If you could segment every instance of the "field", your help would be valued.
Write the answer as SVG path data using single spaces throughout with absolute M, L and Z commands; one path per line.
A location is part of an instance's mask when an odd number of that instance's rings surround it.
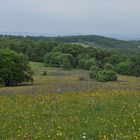
M 103 83 L 90 80 L 88 76 L 88 71 L 77 70 L 67 71 L 63 71 L 57 68 L 45 68 L 42 63 L 33 63 L 32 61 L 31 66 L 35 73 L 34 79 L 35 79 L 33 84 L 29 84 L 25 83 L 24 85 L 15 87 L 0 87 L 0 140 L 47 140 L 78 140 L 82 139 L 93 140 L 140 140 L 140 78 L 124 76 L 119 76 L 118 82 L 109 82 Z M 47 76 L 42 75 L 44 71 L 47 71 Z

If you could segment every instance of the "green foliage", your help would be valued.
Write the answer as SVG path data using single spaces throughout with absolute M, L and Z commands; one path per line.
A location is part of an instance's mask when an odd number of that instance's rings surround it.
M 33 73 L 31 69 L 30 70 L 29 64 L 26 57 L 22 54 L 19 54 L 13 51 L 11 51 L 7 49 L 1 49 L 0 52 L 0 84 L 8 86 L 11 86 L 19 84 L 19 83 L 33 81 L 33 77 L 32 79 Z
M 138 53 L 138 55 L 133 56 L 131 59 L 131 61 L 134 63 L 133 72 L 134 70 L 133 75 L 136 76 L 140 76 L 140 53 Z
M 46 54 L 44 58 L 44 61 L 46 66 L 57 67 L 61 67 L 61 66 L 63 62 L 63 60 L 68 59 L 68 61 L 70 64 L 70 65 L 74 67 L 75 65 L 75 60 L 71 54 L 69 54 L 58 52 L 53 52 Z
M 112 64 L 108 63 L 106 63 L 104 67 L 105 70 L 114 70 L 114 68 Z
M 92 66 L 90 69 L 90 73 L 89 71 L 90 75 L 90 78 L 93 79 L 97 80 L 98 76 L 98 73 L 103 69 L 100 69 L 100 68 L 96 66 Z
M 74 36 L 58 37 L 53 37 L 47 38 L 50 40 L 68 43 L 87 43 L 96 45 L 95 44 L 97 45 L 95 46 L 99 46 L 109 48 L 121 48 L 130 47 L 128 48 L 135 47 L 136 49 L 136 45 L 132 43 L 125 41 L 115 39 L 101 36 L 91 35 L 80 35 L 78 36 Z
M 53 52 L 46 54 L 45 58 L 45 62 L 46 66 L 56 67 L 60 67 L 61 55 L 61 54 L 62 53 L 58 52 L 51 53 Z
M 97 62 L 95 58 L 90 58 L 92 59 L 87 60 L 84 65 L 84 69 L 87 70 L 88 70 L 92 67 L 90 66 L 97 66 Z
M 72 68 L 71 64 L 68 58 L 66 58 L 62 60 L 61 68 L 64 70 L 71 70 Z
M 117 79 L 117 75 L 114 71 L 110 69 L 110 65 L 106 65 L 109 66 L 106 70 L 100 69 L 100 68 L 96 66 L 92 66 L 90 69 L 90 73 L 88 74 L 90 74 L 90 78 L 95 80 L 103 82 L 110 81 L 116 81 Z
M 118 64 L 116 68 L 118 73 L 124 75 L 133 75 L 135 67 L 135 64 L 132 62 L 122 62 Z
M 116 73 L 117 71 L 118 64 L 123 62 L 126 63 L 130 60 L 133 64 L 133 69 L 129 69 L 129 72 L 124 71 L 118 72 L 123 74 L 140 76 L 140 56 L 139 52 L 138 43 L 123 41 L 110 38 L 107 38 L 99 36 L 94 36 L 90 35 L 88 36 L 82 36 L 60 37 L 36 37 L 8 36 L 0 36 L 0 48 L 8 48 L 15 51 L 19 53 L 23 53 L 28 56 L 29 60 L 35 62 L 45 62 L 46 67 L 47 66 L 56 67 L 61 67 L 62 63 L 62 60 L 66 58 L 70 61 L 70 63 L 73 68 L 77 68 L 89 70 L 91 66 L 97 66 L 102 69 L 106 69 L 105 67 L 106 63 L 110 63 L 116 69 Z
M 76 66 L 76 62 L 74 61 L 76 61 L 73 56 L 73 55 L 69 53 L 64 53 L 66 54 L 61 54 L 61 58 L 62 62 L 60 63 L 62 63 L 64 59 L 68 59 L 68 60 L 72 67 L 75 67 Z
M 106 57 L 105 60 L 105 62 L 109 63 L 113 65 L 116 65 L 122 61 L 121 56 L 116 54 L 112 54 L 110 57 Z
M 87 60 L 85 59 L 80 59 L 78 62 L 78 64 L 79 68 L 84 69 L 85 69 L 85 64 Z
M 117 75 L 114 71 L 110 70 L 106 71 L 108 70 L 103 70 L 99 72 L 98 75 L 97 80 L 102 82 L 111 81 L 117 81 L 117 77 L 118 79 Z
M 74 57 L 78 56 L 78 55 L 84 51 L 84 47 L 80 46 L 82 45 L 70 44 L 61 44 L 59 45 L 53 49 L 53 52 L 60 52 L 66 54 L 70 54 Z

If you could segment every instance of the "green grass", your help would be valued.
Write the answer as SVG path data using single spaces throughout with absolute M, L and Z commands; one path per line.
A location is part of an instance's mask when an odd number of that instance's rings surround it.
M 75 139 L 73 140 L 83 139 L 85 136 L 87 140 L 94 139 L 105 139 L 103 140 L 112 139 L 124 139 L 129 140 L 140 139 L 140 96 L 139 92 L 110 91 L 110 92 L 100 90 L 95 92 L 89 92 L 70 94 L 50 94 L 46 95 L 42 93 L 39 93 L 35 95 L 19 95 L 1 96 L 0 99 L 0 121 L 0 139 L 3 140 L 9 139 L 11 140 L 18 139 L 16 140 L 26 139 L 40 140 L 44 139 L 67 140 Z
M 45 68 L 43 64 L 39 63 L 35 63 L 31 63 L 32 68 L 35 72 L 34 80 L 35 78 L 34 85 L 24 85 L 16 87 L 1 87 L 0 92 L 2 94 L 0 97 L 0 140 L 79 140 L 83 139 L 92 140 L 140 140 L 140 78 L 124 76 L 119 76 L 118 82 L 112 82 L 102 83 L 90 80 L 88 76 L 88 72 L 80 70 L 64 71 L 58 68 Z M 83 76 L 83 74 L 86 78 L 86 80 L 80 81 L 78 76 Z M 43 71 L 47 71 L 48 76 L 41 76 Z
M 35 94 L 39 92 L 48 93 L 56 93 L 61 90 L 61 93 L 74 92 L 89 91 L 93 91 L 97 89 L 102 89 L 109 90 L 113 89 L 120 90 L 130 90 L 135 91 L 140 90 L 140 78 L 128 76 L 119 76 L 119 78 L 117 82 L 105 82 L 105 83 L 93 81 L 89 79 L 89 75 L 88 71 L 81 70 L 75 69 L 71 71 L 63 71 L 62 69 L 58 68 L 47 68 L 43 65 L 45 64 L 40 63 L 30 62 L 31 66 L 35 73 L 34 79 L 34 83 L 32 84 L 25 83 L 25 85 L 14 87 L 0 87 L 0 94 Z M 47 76 L 42 76 L 42 75 L 44 71 L 47 71 Z M 84 77 L 84 79 L 80 81 L 80 77 Z

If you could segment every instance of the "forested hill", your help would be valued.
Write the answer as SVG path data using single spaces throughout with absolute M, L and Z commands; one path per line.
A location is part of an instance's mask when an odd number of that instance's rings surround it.
M 129 43 L 138 47 L 139 49 L 140 47 L 140 40 L 135 40 L 133 41 L 129 41 Z
M 130 50 L 133 51 L 133 52 L 138 50 L 139 52 L 139 44 L 137 42 L 133 41 L 125 41 L 112 38 L 102 36 L 92 35 L 87 35 L 71 36 L 65 36 L 49 37 L 45 37 L 39 36 L 41 37 L 25 36 L 27 37 L 19 36 L 4 36 L 0 35 L 0 45 L 3 41 L 3 43 L 10 43 L 10 44 L 14 42 L 14 43 L 16 42 L 17 43 L 23 41 L 31 41 L 36 42 L 40 41 L 49 42 L 56 42 L 71 43 L 75 43 L 86 44 L 92 46 L 92 45 L 98 47 L 107 48 L 120 49 L 124 51 L 126 50 Z
M 102 37 L 94 36 L 83 36 L 79 36 L 79 40 L 78 41 L 78 36 L 72 37 L 33 37 L 13 36 L 0 36 L 0 50 L 7 49 L 5 48 L 15 51 L 19 53 L 24 53 L 30 61 L 37 62 L 45 62 L 45 65 L 51 67 L 60 67 L 64 68 L 66 67 L 73 68 L 77 68 L 89 70 L 91 66 L 96 66 L 102 69 L 109 63 L 109 65 L 111 64 L 116 69 L 118 69 L 118 67 L 122 67 L 120 71 L 116 70 L 119 74 L 134 75 L 140 75 L 140 66 L 139 62 L 140 58 L 139 59 L 140 53 L 140 48 L 136 48 L 137 45 L 136 45 L 132 42 L 121 41 L 119 40 Z M 65 38 L 70 38 L 71 41 L 65 40 Z M 125 68 L 126 71 L 124 71 L 124 66 Z M 80 41 L 83 39 L 85 41 Z M 86 45 L 84 44 L 87 43 Z
M 93 44 L 100 47 L 113 48 L 130 48 L 134 47 L 132 48 L 137 48 L 138 45 L 136 43 L 129 41 L 125 41 L 112 38 L 102 36 L 92 35 L 81 35 L 79 36 L 65 36 L 53 37 L 49 37 L 48 40 L 55 41 L 63 42 L 68 43 L 78 43 Z

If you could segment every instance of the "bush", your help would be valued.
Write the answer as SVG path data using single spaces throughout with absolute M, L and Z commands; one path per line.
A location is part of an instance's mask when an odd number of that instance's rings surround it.
M 19 84 L 19 83 L 33 81 L 33 71 L 30 69 L 29 64 L 27 60 L 27 57 L 25 55 L 16 53 L 16 52 L 9 50 L 5 49 L 1 49 L 3 50 L 0 50 L 0 84 L 8 86 L 11 86 Z
M 90 78 L 93 79 L 97 79 L 98 73 L 103 69 L 101 69 L 96 66 L 92 66 L 90 69 Z
M 40 75 L 44 76 L 47 76 L 47 71 L 45 71 Z
M 102 82 L 111 81 L 117 81 L 117 77 L 118 79 L 117 75 L 114 71 L 110 70 L 106 71 L 108 70 L 103 70 L 99 72 L 98 75 L 97 80 Z

